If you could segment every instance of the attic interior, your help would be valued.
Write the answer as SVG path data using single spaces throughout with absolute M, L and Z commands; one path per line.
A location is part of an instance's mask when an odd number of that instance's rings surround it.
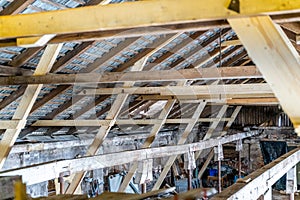
M 0 199 L 96 199 L 125 200 L 160 199 L 216 199 L 299 199 L 300 181 L 300 156 L 299 139 L 300 109 L 298 101 L 300 97 L 300 1 L 293 0 L 215 0 L 209 4 L 203 0 L 51 0 L 0 0 L 0 189 Z

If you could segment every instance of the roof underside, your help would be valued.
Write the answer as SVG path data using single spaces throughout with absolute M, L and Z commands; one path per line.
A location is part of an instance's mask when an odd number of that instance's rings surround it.
M 152 50 L 172 37 L 174 39 L 151 55 L 147 60 L 144 70 L 148 71 L 152 70 L 185 69 L 196 67 L 205 68 L 212 68 L 254 65 L 243 46 L 238 44 L 227 46 L 220 45 L 228 41 L 236 40 L 237 36 L 231 28 L 216 27 L 205 31 L 200 31 L 146 35 L 139 37 L 119 37 L 94 41 L 77 41 L 64 43 L 56 62 L 51 72 L 61 74 L 74 74 L 84 72 L 90 72 L 102 74 L 104 72 L 118 72 L 129 71 L 132 66 Z M 77 96 L 77 92 L 83 88 L 93 88 L 97 85 L 56 85 L 44 85 L 28 118 L 26 128 L 21 132 L 19 139 L 27 140 L 31 136 L 46 136 L 54 140 L 63 139 L 74 139 L 79 134 L 92 134 L 98 132 L 96 127 L 42 127 L 30 126 L 38 120 L 47 119 L 65 120 L 70 119 L 105 119 L 105 118 L 116 95 Z M 0 65 L 14 67 L 34 71 L 43 53 L 44 48 L 5 47 L 0 49 Z M 156 118 L 160 109 L 167 102 L 163 100 L 137 100 L 140 95 L 130 95 L 128 102 L 121 112 L 119 118 L 124 119 L 133 118 L 137 119 Z M 0 87 L 0 120 L 11 120 L 20 100 L 25 86 L 10 85 Z M 64 9 L 90 5 L 90 0 L 35 0 L 20 13 L 29 13 Z M 195 109 L 196 104 L 178 103 L 169 114 L 169 118 L 186 118 L 192 115 L 190 111 Z M 242 84 L 265 83 L 264 79 L 240 79 L 220 80 L 224 84 Z M 150 126 L 132 126 L 128 125 L 121 128 L 123 133 L 128 134 L 148 131 Z M 150 86 L 175 85 L 177 82 L 148 82 L 146 83 L 135 83 L 135 86 L 144 87 Z M 216 104 L 209 107 L 206 112 L 202 113 L 201 117 L 215 116 L 221 106 Z M 3 13 L 12 4 L 12 0 L 0 0 L 0 7 Z M 206 81 L 193 81 L 190 85 L 209 85 L 215 81 L 208 80 Z M 100 84 L 101 87 L 119 87 L 121 83 L 116 84 Z M 171 129 L 178 128 L 179 124 L 174 125 L 165 125 L 164 129 Z M 111 133 L 121 134 L 119 126 L 115 126 Z M 280 114 L 281 110 L 276 107 L 273 113 Z M 120 3 L 124 1 L 114 0 L 109 3 Z M 225 115 L 230 116 L 234 107 Z M 259 123 L 269 120 L 266 116 Z M 267 106 L 260 111 L 263 113 Z M 95 4 L 95 0 L 91 2 Z

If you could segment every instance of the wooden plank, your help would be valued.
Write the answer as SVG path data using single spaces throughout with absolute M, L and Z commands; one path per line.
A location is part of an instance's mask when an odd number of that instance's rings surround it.
M 111 120 L 38 120 L 31 126 L 75 126 L 80 127 L 80 126 L 84 127 L 103 126 L 108 126 L 110 121 Z M 119 125 L 127 125 L 134 124 L 141 125 L 160 124 L 162 120 L 160 119 L 139 119 L 141 120 L 135 119 L 116 119 L 115 123 Z M 166 119 L 165 122 L 167 124 L 176 124 L 191 123 L 195 120 L 194 119 L 186 118 L 183 118 L 179 119 Z M 201 122 L 205 122 L 224 121 L 228 121 L 232 119 L 230 118 L 200 118 L 196 121 Z M 1 124 L 5 127 L 12 126 L 14 126 L 15 122 L 11 123 L 9 122 L 11 121 L 5 121 L 1 120 L 0 123 Z
M 26 89 L 24 94 L 12 118 L 14 120 L 20 120 L 20 124 L 25 122 L 34 103 L 43 85 L 29 85 Z M 60 50 L 62 46 L 61 43 L 57 45 L 48 45 L 33 75 L 42 75 L 48 73 L 53 65 Z M 0 168 L 2 168 L 7 157 L 20 132 L 22 128 L 15 129 L 7 129 L 4 134 L 2 139 L 0 142 Z
M 222 95 L 225 99 L 227 95 L 234 94 L 238 95 L 249 94 L 274 94 L 269 85 L 270 84 L 263 83 L 255 84 L 238 84 L 216 85 L 203 85 L 181 86 L 171 86 L 149 87 L 124 87 L 108 88 L 86 89 L 81 91 L 78 95 L 96 95 L 119 94 L 139 94 L 143 95 L 152 94 L 159 94 L 163 96 L 178 96 L 195 95 L 193 96 L 202 95 Z
M 65 42 L 70 42 L 74 41 L 83 42 L 108 39 L 124 38 L 137 37 L 141 37 L 147 35 L 175 34 L 179 32 L 202 31 L 206 31 L 217 27 L 220 28 L 230 28 L 229 24 L 224 20 L 214 20 L 212 21 L 200 21 L 187 23 L 183 24 L 179 23 L 165 25 L 161 25 L 158 29 L 149 29 L 149 27 L 141 27 L 133 29 L 123 29 L 103 31 L 100 30 L 96 31 L 80 33 L 74 33 L 59 35 L 50 41 L 49 44 L 53 44 Z M 300 20 L 300 16 L 299 12 L 292 12 L 294 13 L 285 14 L 271 15 L 272 19 L 277 23 L 297 22 Z M 0 47 L 16 46 L 16 41 L 13 39 L 9 40 L 0 40 Z
M 93 6 L 47 12 L 28 14 L 20 16 L 10 16 L 0 17 L 0 38 L 4 39 L 8 38 L 21 37 L 39 36 L 47 34 L 59 34 L 87 32 L 101 30 L 107 30 L 127 28 L 133 28 L 145 26 L 157 26 L 165 24 L 180 23 L 185 23 L 193 21 L 208 21 L 214 19 L 224 19 L 237 16 L 237 13 L 226 8 L 229 4 L 227 0 L 217 0 L 210 4 L 203 0 L 188 0 L 184 1 L 178 0 L 167 0 L 155 1 L 125 2 L 121 4 L 114 4 L 103 6 Z M 300 2 L 293 0 L 270 0 L 262 1 L 244 0 L 240 2 L 240 13 L 243 15 L 250 15 L 264 13 L 272 14 L 285 13 L 293 11 L 299 11 L 300 7 Z M 162 12 L 157 12 L 158 7 Z M 77 25 L 82 23 L 82 27 Z M 135 12 L 135 15 L 130 14 Z M 82 16 L 89 16 L 83 18 Z M 134 16 L 140 16 L 138 18 Z
M 69 84 L 92 83 L 108 83 L 129 82 L 133 81 L 137 82 L 160 81 L 170 81 L 193 80 L 212 80 L 221 78 L 226 79 L 235 79 L 258 78 L 263 78 L 256 66 L 236 66 L 234 67 L 224 67 L 220 68 L 216 71 L 208 68 L 193 69 L 173 70 L 151 71 L 123 72 L 106 72 L 102 74 L 94 73 L 63 74 L 50 74 L 42 76 L 35 77 L 29 76 L 15 76 L 7 78 L 8 77 L 0 77 L 0 85 L 12 85 L 35 84 Z M 92 64 L 99 67 L 101 64 Z
M 185 143 L 190 133 L 194 127 L 196 123 L 197 123 L 200 116 L 206 105 L 206 102 L 201 102 L 197 107 L 192 117 L 193 122 L 188 123 L 178 142 L 178 145 L 183 144 Z M 166 176 L 168 172 L 171 168 L 177 157 L 177 155 L 176 155 L 169 157 L 169 158 L 167 162 L 164 166 L 163 170 L 161 173 L 154 186 L 151 191 L 159 189 Z
M 23 168 L 0 172 L 0 176 L 22 175 L 23 181 L 29 185 L 38 183 L 56 178 L 58 178 L 60 173 L 68 171 L 72 174 L 78 172 L 97 169 L 114 166 L 120 165 L 132 162 L 139 161 L 146 159 L 151 159 L 183 154 L 189 151 L 196 151 L 213 147 L 219 144 L 223 144 L 250 137 L 258 135 L 258 131 L 254 131 L 250 132 L 240 133 L 233 135 L 225 136 L 221 138 L 207 140 L 196 143 L 172 146 L 168 146 L 144 149 L 142 149 L 131 151 L 118 152 L 109 154 L 105 154 L 68 160 L 57 161 L 48 163 L 44 163 L 34 166 L 30 166 Z M 35 176 L 31 176 L 34 172 Z
M 300 92 L 300 83 L 298 82 L 300 71 L 300 62 L 299 55 L 293 47 L 286 35 L 282 31 L 279 26 L 274 24 L 269 16 L 259 16 L 261 17 L 256 17 L 236 19 L 230 19 L 229 22 L 230 23 L 242 42 L 245 46 L 250 56 L 257 65 L 277 97 L 283 109 L 289 116 L 294 125 L 297 133 L 300 134 L 299 126 L 300 128 L 300 107 L 297 106 Z M 273 67 L 266 67 L 271 65 Z
M 297 45 L 300 45 L 300 28 L 299 23 L 284 23 L 286 24 L 281 24 L 281 26 L 283 30 L 287 36 L 291 41 Z
M 236 98 L 234 99 L 228 99 L 227 102 L 230 105 L 278 105 L 279 103 L 278 99 L 276 98 L 250 98 L 246 99 L 240 98 Z
M 222 99 L 217 98 L 216 96 L 202 95 L 183 95 L 185 96 L 177 95 L 164 96 L 160 95 L 141 95 L 136 99 L 141 100 L 163 100 L 176 99 L 181 101 L 184 103 L 189 103 L 197 101 L 205 101 L 210 102 L 213 104 L 223 104 L 225 103 L 230 104 L 231 100 L 232 100 L 234 105 L 236 99 L 241 105 L 246 104 L 248 104 L 248 99 L 251 103 L 251 99 L 261 99 L 263 103 L 267 103 L 270 99 L 270 103 L 274 102 L 274 98 L 276 99 L 274 95 L 275 94 L 226 94 L 226 96 L 221 95 Z M 259 101 L 260 100 L 256 101 L 259 102 Z

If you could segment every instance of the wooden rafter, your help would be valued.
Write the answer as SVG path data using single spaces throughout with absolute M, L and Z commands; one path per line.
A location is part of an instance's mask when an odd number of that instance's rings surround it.
M 19 1 L 14 1 L 6 8 L 0 12 L 0 15 L 14 15 L 19 13 L 26 9 L 29 5 L 33 3 L 36 0 L 17 0 Z
M 26 89 L 22 98 L 13 116 L 12 120 L 19 120 L 19 123 L 25 126 L 26 120 L 35 101 L 39 93 L 42 88 L 42 85 L 29 85 Z M 60 50 L 62 46 L 61 44 L 57 45 L 49 45 L 46 49 L 33 75 L 42 75 L 48 73 L 53 65 Z M 22 126 L 15 129 L 7 129 L 4 134 L 2 139 L 0 142 L 0 150 L 1 148 L 0 157 L 0 168 L 2 168 L 7 157 L 13 144 L 14 144 L 16 140 L 18 135 L 23 127 Z
M 300 72 L 300 63 L 299 55 L 293 47 L 286 35 L 279 26 L 274 24 L 269 16 L 261 16 L 259 17 L 254 17 L 235 19 L 230 19 L 229 22 L 237 34 L 247 50 L 250 56 L 257 65 L 274 92 L 280 103 L 285 111 L 291 119 L 298 134 L 300 133 L 299 129 L 300 123 L 300 110 L 298 104 L 300 90 L 299 92 L 300 85 L 298 80 Z M 270 63 L 272 67 L 267 67 Z

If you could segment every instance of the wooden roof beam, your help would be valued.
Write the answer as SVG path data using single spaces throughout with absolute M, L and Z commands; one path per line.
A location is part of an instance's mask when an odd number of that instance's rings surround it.
M 300 67 L 300 62 L 299 55 L 294 48 L 289 40 L 280 27 L 272 22 L 271 18 L 267 16 L 261 16 L 259 17 L 254 17 L 235 19 L 230 19 L 228 20 L 247 50 L 250 56 L 257 65 L 274 92 L 284 110 L 289 116 L 294 125 L 297 133 L 300 134 L 300 107 L 297 105 L 300 98 L 300 85 L 299 81 Z
M 86 89 L 79 93 L 78 95 L 95 95 L 118 94 L 125 93 L 130 94 L 139 94 L 143 95 L 154 94 L 159 94 L 163 96 L 172 96 L 196 95 L 194 96 L 201 95 L 210 95 L 221 94 L 225 96 L 231 94 L 273 94 L 273 92 L 268 84 L 264 83 L 258 84 L 239 84 L 217 85 L 202 85 L 180 86 L 171 86 L 149 87 L 124 87 L 108 88 Z
M 263 78 L 257 67 L 253 66 L 236 66 L 234 67 L 223 67 L 216 70 L 209 68 L 174 70 L 149 71 L 131 72 L 106 72 L 101 74 L 95 73 L 62 74 L 51 74 L 40 76 L 22 76 L 0 77 L 0 85 L 16 85 L 39 84 L 63 84 L 70 85 L 74 84 L 97 83 L 115 83 L 135 81 L 136 82 L 143 82 L 166 81 L 195 80 L 213 80 L 222 78 L 223 79 L 235 79 L 258 78 Z M 1 66 L 0 68 L 0 74 L 1 72 Z
M 236 12 L 228 10 L 229 2 L 226 0 L 217 0 L 209 4 L 204 0 L 188 0 L 184 1 L 178 0 L 167 0 L 155 1 L 148 1 L 126 2 L 120 4 L 115 4 L 103 6 L 93 6 L 55 11 L 21 15 L 0 17 L 0 39 L 23 37 L 39 36 L 53 34 L 80 33 L 101 30 L 110 30 L 126 28 L 132 28 L 144 26 L 170 24 L 178 22 L 185 23 L 193 21 L 208 21 L 214 19 L 224 19 L 238 16 Z M 291 0 L 287 3 L 282 0 L 268 0 L 264 1 L 242 0 L 240 3 L 239 11 L 243 16 L 248 15 L 253 15 L 263 13 L 275 14 L 282 13 L 287 13 L 293 11 L 299 11 L 300 7 L 300 2 Z M 157 8 L 160 8 L 161 12 L 157 12 Z M 137 15 L 129 15 L 134 12 Z M 84 26 L 78 26 L 78 24 L 84 24 Z M 83 18 L 82 16 L 89 16 Z M 127 16 L 133 16 L 130 18 Z M 134 16 L 139 16 L 138 18 Z

